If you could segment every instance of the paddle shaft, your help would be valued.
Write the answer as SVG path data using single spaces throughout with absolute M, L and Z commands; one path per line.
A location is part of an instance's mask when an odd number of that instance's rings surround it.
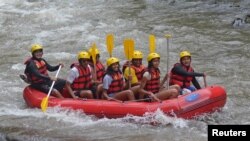
M 95 62 L 93 66 L 94 72 L 94 81 L 98 80 L 97 79 L 96 64 Z
M 171 38 L 167 36 L 167 74 L 169 71 L 169 38 Z M 167 78 L 167 89 L 169 89 L 169 75 Z
M 206 76 L 203 76 L 204 83 L 205 89 L 207 87 Z
M 129 67 L 129 78 L 131 74 L 131 62 L 130 57 L 133 57 L 131 56 L 128 57 L 129 61 L 128 63 Z M 132 80 L 128 79 L 128 84 L 130 90 L 131 87 L 131 81 Z M 128 46 L 128 53 L 129 52 L 131 52 L 133 50 L 129 50 L 130 48 Z
M 51 93 L 55 83 L 55 81 L 53 81 L 47 96 L 47 99 L 49 97 Z M 56 78 L 57 78 L 59 73 L 61 69 L 61 65 L 60 65 L 55 77 Z
M 131 76 L 131 61 L 128 62 L 129 68 L 129 77 Z M 130 78 L 128 80 L 128 86 L 130 90 L 131 87 L 131 82 Z

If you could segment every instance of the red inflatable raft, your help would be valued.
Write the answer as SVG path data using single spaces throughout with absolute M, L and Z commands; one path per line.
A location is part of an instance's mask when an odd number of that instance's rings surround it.
M 210 113 L 220 109 L 225 105 L 227 96 L 224 88 L 220 86 L 214 85 L 215 86 L 210 86 L 196 91 L 189 94 L 182 95 L 175 99 L 165 100 L 161 102 L 134 102 L 130 101 L 124 102 L 101 100 L 92 99 L 94 100 L 83 100 L 79 99 L 77 100 L 69 98 L 60 99 L 51 96 L 49 99 L 48 106 L 51 107 L 56 106 L 60 106 L 65 108 L 69 108 L 77 110 L 81 110 L 85 113 L 90 115 L 94 115 L 98 117 L 117 118 L 126 116 L 128 114 L 138 116 L 142 116 L 148 112 L 154 112 L 158 109 L 162 110 L 165 114 L 170 115 L 175 115 L 175 116 L 187 119 L 206 113 Z M 34 107 L 40 108 L 40 104 L 42 99 L 47 95 L 32 88 L 28 86 L 23 90 L 23 96 L 28 106 L 33 108 Z

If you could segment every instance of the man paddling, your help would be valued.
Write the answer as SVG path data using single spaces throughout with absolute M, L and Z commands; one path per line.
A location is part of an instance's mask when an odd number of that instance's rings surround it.
M 20 75 L 21 78 L 26 82 L 30 84 L 32 88 L 36 89 L 45 93 L 48 93 L 51 85 L 54 80 L 55 82 L 55 84 L 52 90 L 51 96 L 52 95 L 59 98 L 63 98 L 61 92 L 65 85 L 66 81 L 62 79 L 58 79 L 54 77 L 52 77 L 48 75 L 48 71 L 54 71 L 58 70 L 60 65 L 63 67 L 63 64 L 60 63 L 60 64 L 56 66 L 52 66 L 49 64 L 48 64 L 46 60 L 42 58 L 43 54 L 43 48 L 42 46 L 38 44 L 34 44 L 33 46 L 32 44 L 31 51 L 32 57 L 27 60 L 24 64 L 26 65 L 25 71 L 25 75 Z
M 180 54 L 180 63 L 175 63 L 171 71 L 170 84 L 171 85 L 178 85 L 183 89 L 185 88 L 191 91 L 195 91 L 196 89 L 200 89 L 201 87 L 198 82 L 196 78 L 194 77 L 204 77 L 205 75 L 205 73 L 201 73 L 195 72 L 191 65 L 191 56 L 190 52 L 186 51 L 182 51 Z M 192 83 L 194 85 L 191 85 L 191 81 Z

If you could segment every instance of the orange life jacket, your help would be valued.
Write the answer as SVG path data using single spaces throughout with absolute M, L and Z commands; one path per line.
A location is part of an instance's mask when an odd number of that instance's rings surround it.
M 71 85 L 71 88 L 74 90 L 78 90 L 78 91 L 80 90 L 89 89 L 91 84 L 91 72 L 89 67 L 84 68 L 79 65 L 77 65 L 73 66 L 77 68 L 79 73 L 79 77 L 75 79 Z
M 137 77 L 138 81 L 141 81 L 143 77 L 144 72 L 146 71 L 146 67 L 144 65 L 140 65 L 140 67 L 136 67 L 133 65 L 131 65 L 131 69 L 132 67 L 135 71 L 135 73 Z
M 97 62 L 96 65 L 96 70 L 97 80 L 102 82 L 104 76 L 106 71 L 105 72 L 105 67 L 104 66 L 101 62 Z
M 48 73 L 46 64 L 44 60 L 42 58 L 40 61 L 32 58 L 28 58 L 30 59 L 26 60 L 24 64 L 28 65 L 31 61 L 35 61 L 34 62 L 40 74 L 42 74 L 48 76 Z M 34 84 L 36 83 L 40 83 L 44 82 L 44 79 L 36 77 L 34 74 L 30 74 L 29 72 L 25 71 L 25 73 L 29 81 L 32 81 L 30 82 Z
M 160 86 L 160 71 L 159 69 L 151 68 L 150 70 L 146 70 L 150 73 L 151 77 L 151 79 L 146 82 L 145 90 L 148 91 L 153 92 L 151 93 L 155 93 L 159 92 Z
M 107 90 L 107 94 L 109 94 L 119 92 L 123 90 L 124 82 L 123 75 L 119 72 L 115 72 L 117 73 L 112 74 L 112 76 L 111 76 L 113 80 L 112 81 L 110 85 L 109 84 L 109 89 Z
M 190 86 L 191 84 L 191 80 L 192 82 L 193 77 L 189 76 L 188 77 L 184 76 L 182 76 L 171 71 L 170 78 L 170 85 L 172 85 L 176 84 L 180 86 L 181 88 L 185 88 Z M 193 68 L 190 66 L 191 67 L 187 67 L 179 63 L 176 63 L 174 66 L 174 67 L 178 65 L 181 65 L 183 68 L 184 69 L 188 72 L 194 72 Z
M 133 65 L 131 65 L 131 69 L 132 67 L 135 71 L 135 73 L 137 77 L 138 81 L 141 81 L 142 78 L 145 71 L 146 71 L 146 67 L 144 65 L 140 65 L 140 67 L 136 67 Z M 128 64 L 128 60 L 123 66 L 122 71 L 123 69 L 123 73 L 125 70 L 129 65 Z

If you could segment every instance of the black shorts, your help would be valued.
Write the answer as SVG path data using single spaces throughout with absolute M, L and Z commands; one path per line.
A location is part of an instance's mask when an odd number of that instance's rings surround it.
M 152 102 L 152 98 L 148 95 L 145 95 L 144 98 L 145 99 L 144 102 Z
M 73 94 L 76 96 L 80 97 L 80 91 L 73 91 Z
M 94 97 L 95 98 L 96 98 L 95 94 L 96 90 L 96 87 L 91 87 L 91 89 L 86 89 L 75 91 L 73 92 L 75 96 L 76 96 L 80 97 L 80 93 L 84 90 L 90 90 L 92 93 Z
M 31 84 L 31 87 L 36 89 L 45 93 L 48 93 L 51 86 L 53 82 L 54 81 L 50 81 L 46 83 L 35 84 Z M 57 81 L 55 83 L 53 88 L 59 91 L 59 92 L 63 92 L 62 91 L 66 83 L 66 80 L 61 79 L 57 79 Z

